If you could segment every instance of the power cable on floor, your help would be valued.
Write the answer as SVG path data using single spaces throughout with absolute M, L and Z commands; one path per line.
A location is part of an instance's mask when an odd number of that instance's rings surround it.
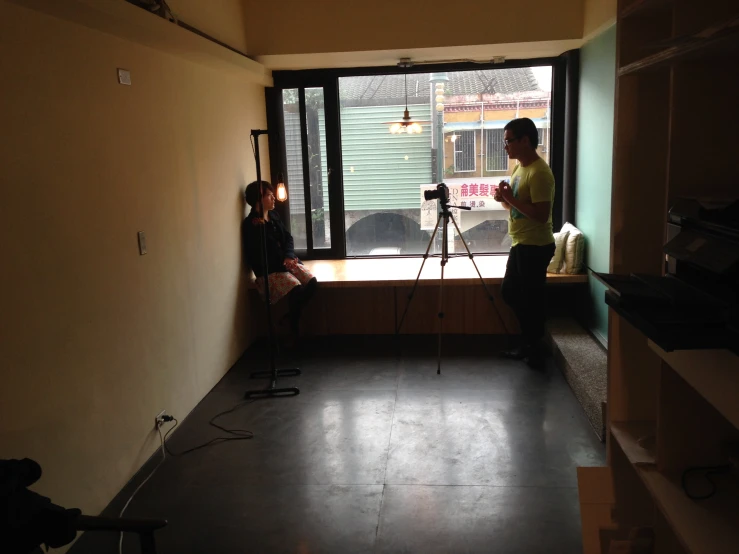
M 214 444 L 219 444 L 223 442 L 252 439 L 254 436 L 253 432 L 241 429 L 229 429 L 215 423 L 215 420 L 222 416 L 233 412 L 242 406 L 255 401 L 253 399 L 240 402 L 231 408 L 212 417 L 208 424 L 232 436 L 225 437 L 216 437 L 205 443 L 185 450 L 178 453 L 172 452 L 166 444 L 166 440 L 169 435 L 178 426 L 178 420 L 173 417 L 174 426 L 168 430 L 164 437 L 164 447 L 169 455 L 175 457 L 181 456 L 195 451 Z
M 233 436 L 227 437 L 217 437 L 203 444 L 188 449 L 182 452 L 177 453 L 170 451 L 166 444 L 166 440 L 169 435 L 178 425 L 178 420 L 171 416 L 164 416 L 164 422 L 174 421 L 174 425 L 162 436 L 161 426 L 157 427 L 157 431 L 160 437 L 162 458 L 157 465 L 141 484 L 140 483 L 131 495 L 119 513 L 119 517 L 122 517 L 124 513 L 136 495 L 140 490 L 151 478 L 161 466 L 165 462 L 167 454 L 174 457 L 181 456 L 203 448 L 213 444 L 238 440 L 246 440 L 254 438 L 253 432 L 241 429 L 229 429 L 216 423 L 215 420 L 220 417 L 233 412 L 237 409 L 246 404 L 254 402 L 254 398 L 239 403 L 233 407 L 214 416 L 210 420 L 208 424 Z M 122 554 L 123 532 L 120 532 L 118 548 L 119 554 Z
M 119 518 L 122 517 L 125 511 L 128 507 L 135 496 L 139 491 L 151 478 L 161 466 L 166 459 L 165 439 L 162 435 L 160 428 L 157 428 L 160 437 L 161 445 L 162 459 L 142 483 L 141 482 L 131 495 L 119 513 Z M 123 534 L 121 530 L 119 538 L 118 549 L 119 554 L 122 554 Z

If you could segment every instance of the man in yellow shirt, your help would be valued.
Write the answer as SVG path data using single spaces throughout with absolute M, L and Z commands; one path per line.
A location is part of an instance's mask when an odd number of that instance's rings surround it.
M 540 368 L 544 362 L 541 340 L 544 334 L 546 269 L 554 253 L 555 248 L 552 230 L 552 210 L 555 186 L 554 176 L 549 166 L 535 151 L 539 143 L 538 131 L 533 121 L 527 118 L 513 119 L 504 128 L 505 149 L 510 159 L 518 160 L 519 164 L 513 172 L 510 183 L 504 181 L 500 184 L 495 197 L 509 212 L 509 233 L 512 243 L 501 292 L 505 301 L 513 310 L 521 326 L 522 343 L 519 348 L 505 353 L 507 357 L 526 360 L 531 367 Z

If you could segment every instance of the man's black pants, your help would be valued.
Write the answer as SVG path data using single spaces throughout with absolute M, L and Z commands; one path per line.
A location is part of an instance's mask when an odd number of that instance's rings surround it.
M 555 246 L 554 243 L 544 246 L 525 245 L 519 244 L 511 248 L 501 291 L 504 300 L 514 312 L 519 322 L 524 346 L 535 346 L 544 335 L 546 270 L 554 254 Z

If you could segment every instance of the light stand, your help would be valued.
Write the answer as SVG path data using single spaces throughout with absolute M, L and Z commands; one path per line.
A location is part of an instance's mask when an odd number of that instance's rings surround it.
M 253 378 L 270 377 L 270 385 L 265 389 L 249 390 L 245 392 L 244 399 L 251 399 L 298 395 L 300 391 L 297 387 L 291 387 L 277 388 L 277 378 L 281 376 L 296 376 L 301 374 L 300 369 L 295 368 L 276 370 L 274 347 L 274 333 L 269 284 L 269 272 L 267 251 L 266 226 L 266 221 L 261 227 L 261 255 L 264 268 L 264 291 L 267 309 L 269 370 L 253 372 L 249 376 Z M 260 185 L 260 195 L 257 207 L 263 212 L 262 198 L 265 192 L 261 174 L 259 143 L 259 135 L 268 134 L 268 130 L 252 130 L 251 135 L 254 145 L 254 153 L 256 164 L 257 181 Z
M 461 206 L 453 206 L 448 204 L 448 188 L 443 182 L 437 185 L 437 191 L 429 196 L 425 196 L 426 200 L 438 197 L 442 210 L 439 214 L 437 222 L 426 250 L 423 256 L 423 260 L 413 287 L 408 297 L 408 301 L 403 314 L 396 330 L 397 339 L 413 298 L 425 263 L 429 256 L 430 250 L 440 225 L 443 220 L 442 233 L 441 272 L 438 316 L 439 320 L 438 335 L 437 374 L 441 374 L 441 361 L 442 327 L 444 315 L 443 304 L 444 269 L 448 261 L 448 222 L 451 220 L 464 246 L 468 256 L 476 270 L 482 285 L 507 335 L 510 334 L 504 321 L 497 309 L 494 298 L 487 287 L 471 252 L 463 237 L 450 208 L 456 208 L 470 211 L 471 207 Z

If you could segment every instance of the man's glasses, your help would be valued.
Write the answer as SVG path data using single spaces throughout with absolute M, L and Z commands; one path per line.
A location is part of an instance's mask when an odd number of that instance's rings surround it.
M 503 140 L 503 141 L 506 146 L 511 145 L 509 144 L 520 139 L 520 137 L 516 137 L 518 138 L 506 139 Z

